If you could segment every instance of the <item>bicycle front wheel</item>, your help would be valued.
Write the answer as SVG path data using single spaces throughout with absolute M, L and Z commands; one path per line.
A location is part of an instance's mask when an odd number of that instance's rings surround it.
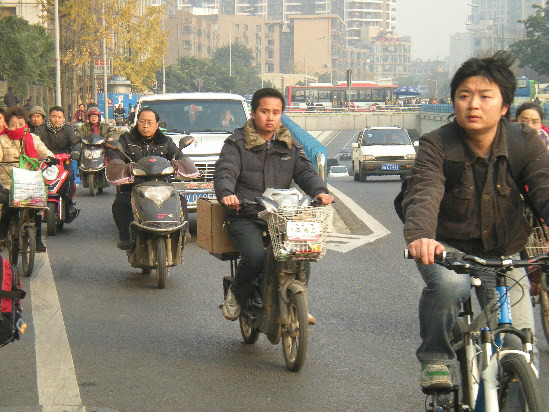
M 34 227 L 27 227 L 21 237 L 20 244 L 21 244 L 22 264 L 23 272 L 26 277 L 30 277 L 33 271 L 36 249 L 36 235 Z
M 503 412 L 527 411 L 534 412 L 542 412 L 547 410 L 545 404 L 543 394 L 540 386 L 539 381 L 534 372 L 523 356 L 516 353 L 511 353 L 504 356 L 500 362 L 501 370 L 500 383 L 498 391 L 498 399 L 500 411 Z

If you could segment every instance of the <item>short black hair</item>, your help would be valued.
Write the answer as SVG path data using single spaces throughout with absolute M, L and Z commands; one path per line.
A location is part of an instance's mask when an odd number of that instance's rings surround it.
M 52 106 L 49 111 L 50 116 L 53 111 L 58 111 L 64 114 L 65 114 L 65 112 L 63 108 L 59 106 Z
M 463 63 L 453 76 L 451 83 L 451 100 L 453 104 L 457 88 L 468 78 L 476 76 L 481 76 L 486 78 L 492 82 L 497 84 L 500 90 L 503 100 L 503 104 L 509 107 L 504 117 L 510 118 L 510 108 L 513 101 L 516 85 L 516 78 L 511 68 L 516 59 L 509 52 L 501 50 L 490 57 L 480 58 L 472 58 Z
M 263 88 L 258 90 L 253 94 L 251 102 L 251 108 L 252 112 L 255 112 L 259 106 L 261 99 L 267 97 L 271 97 L 280 99 L 282 103 L 282 110 L 286 109 L 285 108 L 285 101 L 284 97 L 278 90 L 271 88 Z
M 25 121 L 28 117 L 28 113 L 23 107 L 19 106 L 14 106 L 9 108 L 3 113 L 5 120 L 6 123 L 9 123 L 9 120 L 13 117 L 21 117 L 25 118 Z
M 526 102 L 522 104 L 516 109 L 515 118 L 515 119 L 519 119 L 518 118 L 523 111 L 528 110 L 534 110 L 538 112 L 540 116 L 540 119 L 543 120 L 543 111 L 540 106 L 535 103 L 531 102 Z
M 144 112 L 150 112 L 154 113 L 156 120 L 158 123 L 160 118 L 158 113 L 150 107 L 146 106 L 141 109 L 140 110 L 137 116 L 137 119 L 139 119 L 141 114 Z

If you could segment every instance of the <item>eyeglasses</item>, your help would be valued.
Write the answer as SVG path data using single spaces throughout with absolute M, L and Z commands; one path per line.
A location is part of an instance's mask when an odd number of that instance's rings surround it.
M 522 123 L 524 123 L 530 125 L 540 125 L 541 123 L 541 121 L 536 119 L 537 120 L 520 119 L 519 117 L 519 122 Z
M 141 126 L 145 126 L 149 127 L 157 123 L 153 121 L 151 121 L 140 120 L 136 123 Z

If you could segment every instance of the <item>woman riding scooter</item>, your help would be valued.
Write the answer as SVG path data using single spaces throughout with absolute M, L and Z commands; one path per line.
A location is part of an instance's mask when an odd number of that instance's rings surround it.
M 110 138 L 112 134 L 112 127 L 107 124 L 101 122 L 101 111 L 96 107 L 91 107 L 88 111 L 88 121 L 84 123 L 80 130 L 80 132 L 82 139 L 86 138 L 93 134 L 97 134 L 100 135 L 106 139 Z

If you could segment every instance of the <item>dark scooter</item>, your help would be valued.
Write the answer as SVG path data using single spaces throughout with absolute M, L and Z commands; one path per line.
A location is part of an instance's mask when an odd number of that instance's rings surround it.
M 80 178 L 84 187 L 88 188 L 91 196 L 95 196 L 103 191 L 103 188 L 107 187 L 107 183 L 105 173 L 105 147 L 104 149 L 105 138 L 97 134 L 94 134 L 82 139 L 82 147 L 79 170 L 80 170 Z
M 111 184 L 116 185 L 135 182 L 131 194 L 131 202 L 134 219 L 130 227 L 130 248 L 127 252 L 128 259 L 132 267 L 140 268 L 143 274 L 147 275 L 151 273 L 151 269 L 156 269 L 158 288 L 164 289 L 168 273 L 168 268 L 182 264 L 182 254 L 185 243 L 185 236 L 188 229 L 188 222 L 185 218 L 182 206 L 182 199 L 175 185 L 168 180 L 175 177 L 191 178 L 197 176 L 199 172 L 189 158 L 170 161 L 160 156 L 146 156 L 134 164 L 124 152 L 121 146 L 118 142 L 115 147 L 124 156 L 130 160 L 129 164 L 119 159 L 110 160 L 107 167 L 107 179 Z M 192 143 L 193 138 L 188 136 L 181 139 L 179 143 L 180 150 Z

